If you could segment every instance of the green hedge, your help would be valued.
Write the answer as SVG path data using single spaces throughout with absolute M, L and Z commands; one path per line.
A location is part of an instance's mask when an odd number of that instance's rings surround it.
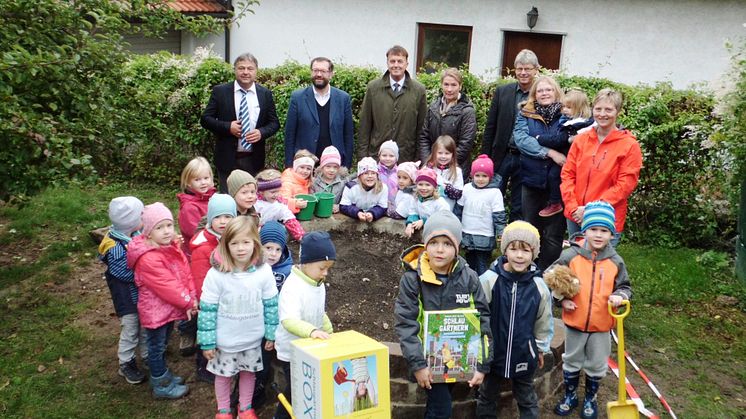
M 627 235 L 637 241 L 673 246 L 682 245 L 703 247 L 721 244 L 734 233 L 735 221 L 733 206 L 729 203 L 728 166 L 723 164 L 724 151 L 709 140 L 719 121 L 712 116 L 714 100 L 710 95 L 692 90 L 674 90 L 668 83 L 649 86 L 628 86 L 596 78 L 570 77 L 558 73 L 557 77 L 563 87 L 580 87 L 591 97 L 602 87 L 615 87 L 625 95 L 625 109 L 619 121 L 633 131 L 643 146 L 644 162 L 639 186 L 631 198 Z M 190 58 L 166 54 L 134 57 L 122 67 L 122 79 L 114 106 L 118 111 L 111 137 L 74 144 L 70 153 L 97 157 L 79 162 L 86 172 L 125 177 L 140 181 L 176 185 L 181 168 L 194 155 L 212 155 L 213 137 L 199 125 L 199 117 L 208 100 L 212 85 L 233 80 L 231 65 L 201 51 Z M 278 67 L 260 69 L 258 81 L 272 90 L 282 127 L 292 90 L 309 85 L 310 71 L 306 64 L 288 62 Z M 351 94 L 355 124 L 368 80 L 381 76 L 379 70 L 336 64 L 333 85 Z M 481 137 L 493 91 L 497 85 L 509 80 L 487 83 L 466 71 L 463 90 L 475 103 L 480 131 L 474 149 L 476 154 L 481 147 Z M 282 128 L 269 143 L 268 165 L 281 167 L 284 153 Z M 430 102 L 439 94 L 439 74 L 419 74 L 418 79 L 426 86 Z

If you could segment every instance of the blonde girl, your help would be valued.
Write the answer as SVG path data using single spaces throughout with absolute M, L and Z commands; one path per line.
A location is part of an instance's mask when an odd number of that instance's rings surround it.
M 380 181 L 378 173 L 378 167 L 376 161 L 370 157 L 365 157 L 358 162 L 358 182 L 353 186 L 345 186 L 340 203 L 340 211 L 352 218 L 365 222 L 372 222 L 384 216 L 388 206 L 388 188 Z
M 255 373 L 263 369 L 261 345 L 262 338 L 267 339 L 263 349 L 270 351 L 274 348 L 275 331 L 278 323 L 278 294 L 271 267 L 263 262 L 262 248 L 257 228 L 254 222 L 249 217 L 236 217 L 228 223 L 217 249 L 218 266 L 210 268 L 204 282 L 198 322 L 198 339 L 204 355 L 208 360 L 207 369 L 215 375 L 215 390 L 218 412 L 215 419 L 231 419 L 231 378 L 238 373 L 239 393 L 238 419 L 258 418 L 251 405 L 256 379 Z
M 189 248 L 189 242 L 194 235 L 200 221 L 207 213 L 208 201 L 215 191 L 212 168 L 207 160 L 203 157 L 199 156 L 189 161 L 182 171 L 180 179 L 180 193 L 176 194 L 180 205 L 178 216 L 179 229 L 183 238 L 182 249 L 189 259 L 191 257 L 191 252 Z
M 282 184 L 280 194 L 286 202 L 291 211 L 295 214 L 307 206 L 306 200 L 294 198 L 299 194 L 308 194 L 310 190 L 311 178 L 313 171 L 318 159 L 314 154 L 307 150 L 301 149 L 294 154 L 293 167 L 285 169 L 282 173 L 281 178 Z
M 457 164 L 456 153 L 456 144 L 453 138 L 447 135 L 443 135 L 437 138 L 433 145 L 431 153 L 427 160 L 426 165 L 434 170 L 437 176 L 438 187 L 441 197 L 442 195 L 452 210 L 455 203 L 461 196 L 464 185 L 463 173 L 461 169 Z

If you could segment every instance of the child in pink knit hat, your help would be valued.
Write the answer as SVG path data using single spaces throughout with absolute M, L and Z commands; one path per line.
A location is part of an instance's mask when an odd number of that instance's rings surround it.
M 388 187 L 388 208 L 391 208 L 395 206 L 395 199 L 398 188 L 397 185 L 397 164 L 399 157 L 399 148 L 396 142 L 392 140 L 384 141 L 379 148 L 378 157 L 378 173 L 380 181 Z
M 341 166 L 341 155 L 337 148 L 333 146 L 328 146 L 323 150 L 319 165 L 316 170 L 314 179 L 311 186 L 311 193 L 324 192 L 335 194 L 333 209 L 333 213 L 339 213 L 339 205 L 348 175 L 348 168 Z
M 459 218 L 463 225 L 463 235 L 462 248 L 466 249 L 465 258 L 470 267 L 480 275 L 487 270 L 491 261 L 491 254 L 496 245 L 496 239 L 501 236 L 507 222 L 502 194 L 497 182 L 493 182 L 494 165 L 489 156 L 482 154 L 472 163 L 470 172 L 473 180 L 465 186 L 461 197 L 454 207 L 454 212 Z
M 436 212 L 443 210 L 450 211 L 450 207 L 443 197 L 440 196 L 438 190 L 437 175 L 433 169 L 426 167 L 418 171 L 415 180 L 416 184 L 414 204 L 410 208 L 406 221 L 405 233 L 409 238 L 416 231 L 422 228 L 429 217 Z

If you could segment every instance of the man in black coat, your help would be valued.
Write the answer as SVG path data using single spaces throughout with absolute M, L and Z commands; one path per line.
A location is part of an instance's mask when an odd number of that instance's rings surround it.
M 218 85 L 214 87 L 210 98 L 200 120 L 202 126 L 212 132 L 216 136 L 214 157 L 222 194 L 227 192 L 226 178 L 235 169 L 240 169 L 255 175 L 265 167 L 265 141 L 279 129 L 279 123 L 273 98 L 271 91 L 255 82 L 258 66 L 256 58 L 252 54 L 246 53 L 237 57 L 234 62 L 235 82 Z
M 500 188 L 504 197 L 509 183 L 510 185 L 510 221 L 521 220 L 522 216 L 521 193 L 522 187 L 520 175 L 520 153 L 513 140 L 513 130 L 519 104 L 527 99 L 529 90 L 539 69 L 538 57 L 531 50 L 523 49 L 517 55 L 514 62 L 515 74 L 517 81 L 497 88 L 493 97 L 486 123 L 481 152 L 491 157 L 496 171 L 495 174 L 500 176 Z

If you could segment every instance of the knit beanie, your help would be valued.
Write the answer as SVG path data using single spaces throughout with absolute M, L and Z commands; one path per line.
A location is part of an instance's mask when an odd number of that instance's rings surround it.
M 224 194 L 215 194 L 208 200 L 207 221 L 207 226 L 211 226 L 214 219 L 219 216 L 224 215 L 229 215 L 235 218 L 237 215 L 237 210 L 235 200 L 230 195 Z
M 281 249 L 285 249 L 287 241 L 287 231 L 285 226 L 281 223 L 275 220 L 271 220 L 263 225 L 260 230 L 260 240 L 262 245 L 269 243 L 275 243 L 279 245 Z
M 169 220 L 173 221 L 173 217 L 171 212 L 162 202 L 158 202 L 145 206 L 142 213 L 143 231 L 143 236 L 148 237 L 155 226 L 160 222 L 164 220 Z
M 581 229 L 584 234 L 589 227 L 597 226 L 606 228 L 612 232 L 613 234 L 616 233 L 615 226 L 615 211 L 612 205 L 604 201 L 594 201 L 589 203 L 585 206 Z
M 381 155 L 380 154 L 383 150 L 387 150 L 391 151 L 394 155 L 397 161 L 398 161 L 399 157 L 399 148 L 397 144 L 397 143 L 392 140 L 388 140 L 384 142 L 383 142 L 380 147 L 378 153 L 379 157 Z
M 254 177 L 250 174 L 242 170 L 236 169 L 238 170 L 233 170 L 227 179 L 227 185 L 230 196 L 234 197 L 243 186 L 247 184 L 256 184 L 257 183 Z
M 341 165 L 341 156 L 337 148 L 333 146 L 327 146 L 323 151 L 320 159 L 320 163 L 319 167 L 323 167 L 328 164 L 332 164 L 336 163 L 337 165 Z
M 485 154 L 480 154 L 473 162 L 471 166 L 471 171 L 472 176 L 477 173 L 482 173 L 487 175 L 491 179 L 494 174 L 494 165 L 492 160 Z
M 300 264 L 305 264 L 320 261 L 336 260 L 336 252 L 335 247 L 328 232 L 324 231 L 313 231 L 304 235 L 300 244 Z
M 424 181 L 430 183 L 433 187 L 438 188 L 437 181 L 437 175 L 433 169 L 427 167 L 417 171 L 417 175 L 415 180 L 415 184 L 421 182 L 419 181 Z
M 357 176 L 360 176 L 365 173 L 369 171 L 378 172 L 378 166 L 376 162 L 373 158 L 369 157 L 365 157 L 358 161 L 357 169 Z
M 501 239 L 500 248 L 503 255 L 505 254 L 507 248 L 511 242 L 520 241 L 527 243 L 532 251 L 532 260 L 534 260 L 538 257 L 540 249 L 540 232 L 531 224 L 524 221 L 514 221 L 506 226 Z
M 400 171 L 405 173 L 409 176 L 414 184 L 417 177 L 417 172 L 420 161 L 417 162 L 404 162 L 399 164 L 397 168 L 398 173 Z
M 109 205 L 108 214 L 113 226 L 113 229 L 129 237 L 135 231 L 139 228 L 142 222 L 141 218 L 144 205 L 138 198 L 131 196 L 113 198 Z
M 462 238 L 462 225 L 458 218 L 450 211 L 446 210 L 440 210 L 429 217 L 425 223 L 423 229 L 423 241 L 425 245 L 432 239 L 439 236 L 445 236 L 452 241 L 455 247 L 459 248 Z

